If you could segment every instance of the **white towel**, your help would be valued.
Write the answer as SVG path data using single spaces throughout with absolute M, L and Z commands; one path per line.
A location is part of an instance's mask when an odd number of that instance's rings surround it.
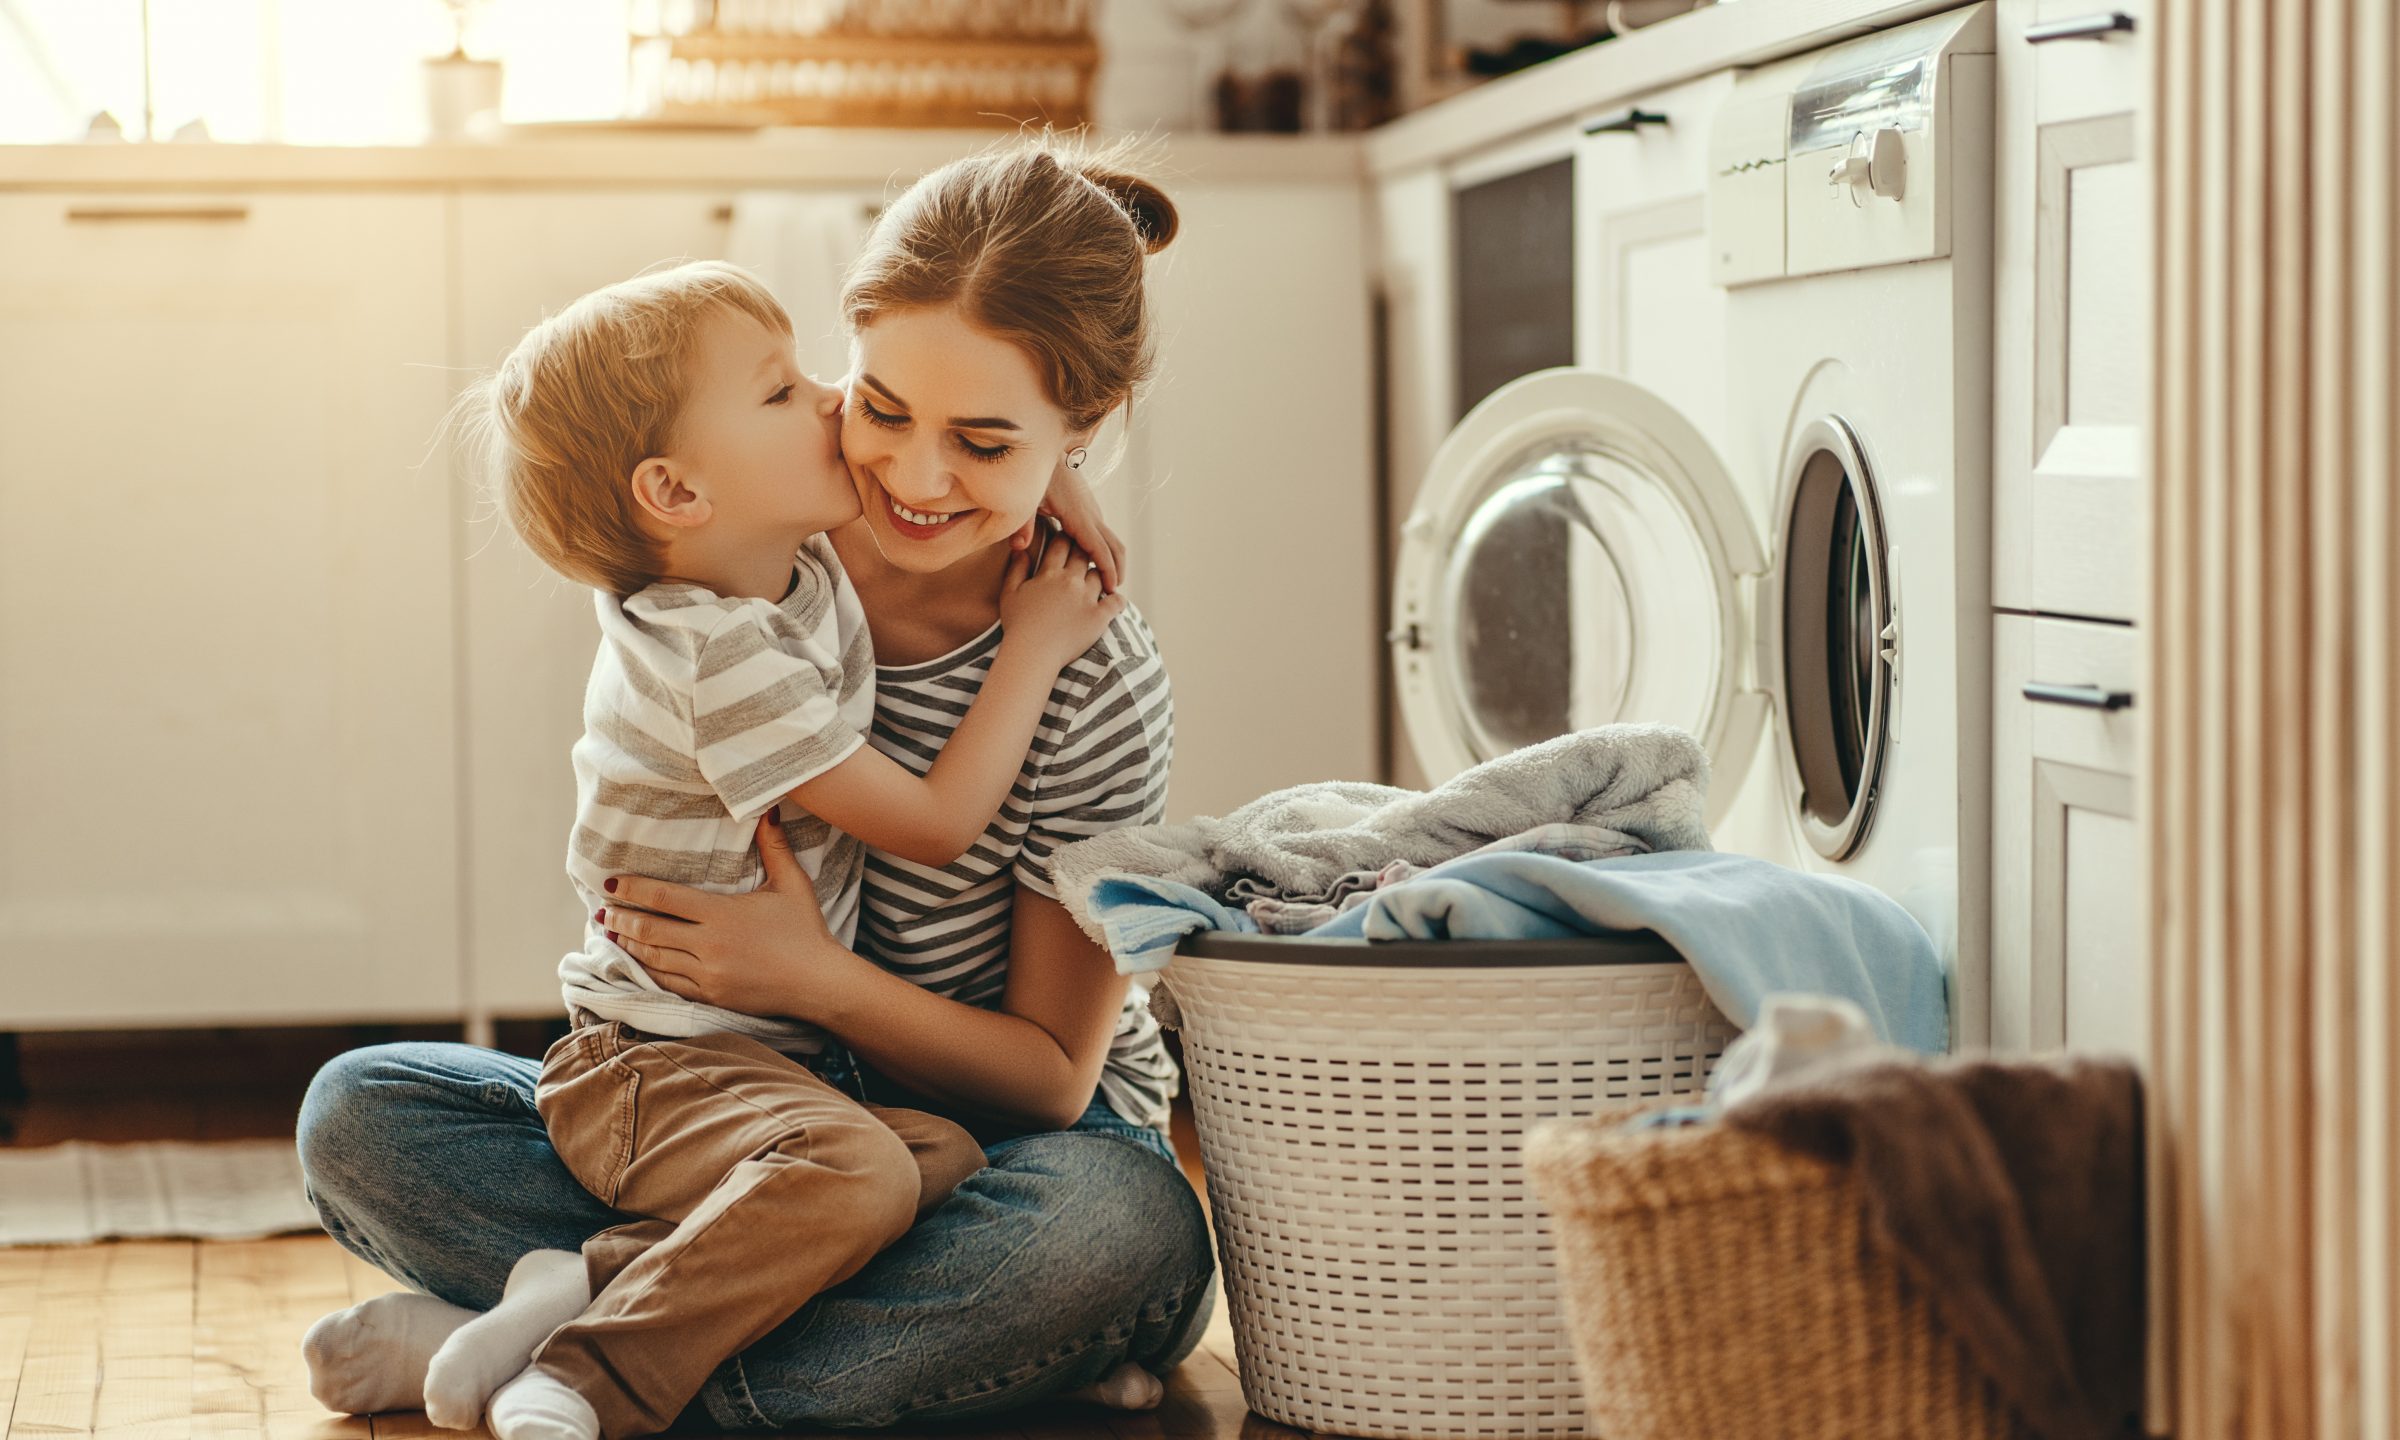
M 1218 894 L 1238 876 L 1256 877 L 1260 890 L 1292 895 L 1324 892 L 1345 874 L 1401 861 L 1428 867 L 1544 825 L 1567 824 L 1618 831 L 1637 851 L 1708 850 L 1703 814 L 1710 765 L 1703 749 L 1688 732 L 1663 724 L 1611 725 L 1555 738 L 1482 764 L 1425 793 L 1360 782 L 1324 782 L 1273 792 L 1219 819 L 1111 831 L 1061 848 L 1053 860 L 1053 877 L 1063 904 L 1095 939 L 1100 931 L 1088 905 L 1093 888 L 1104 876 L 1128 874 L 1173 881 Z
M 726 259 L 757 274 L 791 313 L 802 370 L 825 381 L 837 380 L 848 372 L 850 347 L 836 306 L 844 276 L 866 241 L 873 202 L 856 192 L 747 191 L 734 197 Z

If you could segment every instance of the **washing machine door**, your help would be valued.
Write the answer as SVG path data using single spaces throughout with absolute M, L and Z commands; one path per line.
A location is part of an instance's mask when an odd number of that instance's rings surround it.
M 1464 418 L 1439 448 L 1402 535 L 1391 638 L 1403 712 L 1417 755 L 1435 782 L 1485 760 L 1569 731 L 1620 721 L 1670 722 L 1693 731 L 1712 757 L 1711 821 L 1735 795 L 1770 709 L 1751 681 L 1750 579 L 1766 570 L 1763 548 L 1727 470 L 1696 428 L 1666 401 L 1627 380 L 1586 370 L 1555 369 L 1524 377 L 1493 393 Z

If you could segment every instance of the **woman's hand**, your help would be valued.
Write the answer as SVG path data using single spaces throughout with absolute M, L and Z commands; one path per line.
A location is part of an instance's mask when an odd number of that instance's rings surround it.
M 741 895 L 719 894 L 637 876 L 616 876 L 599 919 L 613 939 L 671 993 L 745 1014 L 788 1017 L 814 1023 L 835 1010 L 840 987 L 867 964 L 831 936 L 815 890 L 771 810 L 759 823 L 756 836 L 766 876 L 760 888 Z

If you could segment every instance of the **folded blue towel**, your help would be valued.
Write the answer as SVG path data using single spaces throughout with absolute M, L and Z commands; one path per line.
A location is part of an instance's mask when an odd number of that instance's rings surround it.
M 1114 874 L 1093 883 L 1088 904 L 1120 973 L 1131 974 L 1152 971 L 1165 967 L 1182 937 L 1204 929 L 1257 934 L 1261 928 L 1244 910 L 1227 906 L 1194 886 L 1151 876 Z
M 1313 938 L 1501 940 L 1555 938 L 1609 931 L 1655 931 L 1691 963 L 1716 1006 L 1737 1026 L 1750 1027 L 1767 993 L 1792 991 L 1838 996 L 1860 1005 L 1883 1040 L 1932 1054 L 1948 1048 L 1946 981 L 1932 940 L 1901 905 L 1867 885 L 1841 877 L 1809 874 L 1753 858 L 1703 851 L 1673 851 L 1584 862 L 1531 853 L 1471 855 L 1394 886 L 1309 934 Z

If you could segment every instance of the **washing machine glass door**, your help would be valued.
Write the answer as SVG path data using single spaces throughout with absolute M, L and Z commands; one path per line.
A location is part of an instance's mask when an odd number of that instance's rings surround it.
M 1789 452 L 1781 489 L 1779 581 L 1769 587 L 1774 613 L 1765 620 L 1776 648 L 1783 721 L 1780 731 L 1787 793 L 1797 797 L 1799 827 L 1814 850 L 1830 859 L 1845 859 L 1864 842 L 1874 815 L 1891 726 L 1898 631 L 1878 492 L 1863 447 L 1849 423 L 1828 415 L 1803 426 Z
M 1408 725 L 1420 757 L 1435 778 L 1563 733 L 1619 721 L 1671 722 L 1694 731 L 1719 765 L 1711 798 L 1730 797 L 1757 737 L 1765 703 L 1749 704 L 1743 578 L 1763 570 L 1763 553 L 1729 477 L 1698 431 L 1664 400 L 1619 378 L 1571 369 L 1541 372 L 1505 386 L 1469 414 L 1438 451 L 1405 535 L 1395 598 L 1395 659 Z

